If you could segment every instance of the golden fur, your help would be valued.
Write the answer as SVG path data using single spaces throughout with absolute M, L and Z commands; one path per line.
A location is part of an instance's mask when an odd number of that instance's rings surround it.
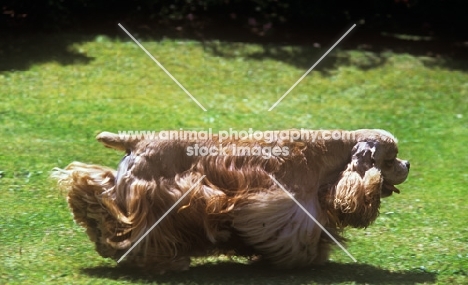
M 116 171 L 106 167 L 73 162 L 64 169 L 56 169 L 53 175 L 68 194 L 68 201 L 76 222 L 85 228 L 100 255 L 117 260 L 185 193 L 193 187 L 189 195 L 150 232 L 125 258 L 125 264 L 143 266 L 162 272 L 169 270 L 183 270 L 189 267 L 190 257 L 226 253 L 249 256 L 260 255 L 269 262 L 281 268 L 301 267 L 326 262 L 333 242 L 295 203 L 269 176 L 273 176 L 335 237 L 341 241 L 340 233 L 346 226 L 368 227 L 379 214 L 380 199 L 399 191 L 393 186 L 406 180 L 410 163 L 396 158 L 397 150 L 396 139 L 384 130 L 356 130 L 349 139 L 285 140 L 264 141 L 239 139 L 221 142 L 229 154 L 233 152 L 232 145 L 289 147 L 288 155 L 268 156 L 188 156 L 186 149 L 196 143 L 206 146 L 218 145 L 217 138 L 202 141 L 186 140 L 128 139 L 105 131 L 96 138 L 106 146 L 127 152 Z M 201 183 L 194 183 L 204 176 Z

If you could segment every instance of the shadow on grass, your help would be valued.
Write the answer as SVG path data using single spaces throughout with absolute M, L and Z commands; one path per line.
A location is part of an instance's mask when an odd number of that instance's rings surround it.
M 143 271 L 118 267 L 98 267 L 81 269 L 83 273 L 93 277 L 103 278 L 115 280 L 125 280 L 135 282 L 158 282 L 166 284 L 292 284 L 306 284 L 314 282 L 328 284 L 342 282 L 354 282 L 358 284 L 397 284 L 436 283 L 436 277 L 434 273 L 423 272 L 416 269 L 414 270 L 395 272 L 365 264 L 348 264 L 330 263 L 325 266 L 296 270 L 277 270 L 269 268 L 259 264 L 250 265 L 228 262 L 207 264 L 191 267 L 188 271 L 173 273 L 168 273 L 164 275 L 153 274 L 147 271 Z
M 28 70 L 32 65 L 50 62 L 56 62 L 61 65 L 84 64 L 91 62 L 93 58 L 81 53 L 73 47 L 74 45 L 91 39 L 93 37 L 62 34 L 26 34 L 24 35 L 14 35 L 4 36 L 0 44 L 0 72 L 13 71 L 21 71 Z
M 281 61 L 302 69 L 307 70 L 323 56 L 329 47 L 325 48 L 319 48 L 312 46 L 305 46 L 273 44 L 262 44 L 261 50 L 253 52 L 242 52 L 243 45 L 238 43 L 218 42 L 209 42 L 204 44 L 204 49 L 215 56 L 231 58 L 244 57 L 248 59 L 261 61 L 264 60 L 270 60 Z M 364 51 L 358 52 L 352 52 L 352 47 L 348 50 L 341 50 L 341 52 L 331 52 L 325 57 L 315 66 L 314 71 L 318 71 L 326 76 L 330 75 L 332 71 L 344 66 L 354 66 L 362 70 L 367 70 L 380 67 L 387 62 L 387 57 L 381 55 L 377 53 Z
M 178 31 L 162 28 L 156 24 L 130 23 L 125 25 L 132 34 L 148 41 L 160 41 L 166 38 L 177 40 L 195 40 L 202 43 L 206 52 L 215 56 L 233 58 L 241 57 L 254 60 L 272 60 L 281 61 L 301 69 L 307 70 L 331 47 L 346 30 L 332 29 L 325 31 L 316 27 L 303 27 L 299 29 L 277 29 L 273 35 L 264 37 L 256 36 L 241 28 L 213 24 L 208 28 L 200 30 L 189 29 Z M 354 66 L 363 70 L 374 69 L 386 64 L 389 54 L 408 54 L 422 59 L 422 63 L 429 68 L 446 68 L 454 70 L 468 71 L 468 42 L 458 39 L 399 34 L 371 30 L 359 25 L 335 47 L 342 52 L 329 54 L 313 69 L 327 75 L 334 70 L 344 66 Z M 68 34 L 64 32 L 53 34 L 6 34 L 0 43 L 0 72 L 15 70 L 28 70 L 31 65 L 54 61 L 63 65 L 89 63 L 94 59 L 78 51 L 75 47 L 84 41 L 94 41 L 98 35 L 105 35 L 125 41 L 132 41 L 116 24 L 101 26 L 97 23 L 93 28 L 89 28 L 76 33 Z M 261 48 L 254 52 L 245 50 L 245 43 L 258 44 Z

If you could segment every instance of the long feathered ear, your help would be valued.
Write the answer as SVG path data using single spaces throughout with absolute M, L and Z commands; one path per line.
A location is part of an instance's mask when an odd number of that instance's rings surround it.
M 353 147 L 352 152 L 352 161 L 351 159 L 352 170 L 353 170 L 359 173 L 361 177 L 364 177 L 366 171 L 373 167 L 374 161 L 374 155 L 378 146 L 378 142 L 374 142 L 359 142 Z
M 377 217 L 379 213 L 380 199 L 380 195 L 383 179 L 381 173 L 377 168 L 373 167 L 366 171 L 362 177 L 358 172 L 353 169 L 354 167 L 353 163 L 350 163 L 347 169 L 343 172 L 341 177 L 335 187 L 335 194 L 333 204 L 334 208 L 337 212 L 338 218 L 342 227 L 349 226 L 360 228 L 369 226 Z

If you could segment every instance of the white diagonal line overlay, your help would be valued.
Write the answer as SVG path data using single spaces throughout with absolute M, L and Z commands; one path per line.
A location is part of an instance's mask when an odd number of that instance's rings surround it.
M 284 95 L 273 104 L 268 111 L 270 111 L 276 107 L 298 84 L 313 70 L 318 63 L 320 63 L 323 58 L 328 55 L 329 51 L 330 53 L 335 47 L 356 25 L 357 24 L 353 24 L 353 26 L 339 39 L 311 68 L 289 88 Z
M 188 95 L 203 111 L 207 111 L 207 109 L 189 92 L 169 71 L 165 69 L 163 65 L 154 58 L 129 32 L 119 23 L 118 25 L 135 43 L 153 60 L 170 78 Z
M 332 239 L 354 262 L 357 262 L 356 258 L 353 257 L 344 247 L 344 246 L 339 243 L 336 239 L 336 238 L 331 235 L 304 207 L 296 200 L 292 194 L 288 191 L 271 175 L 270 174 L 270 178 L 297 204 L 314 222 Z
M 169 210 L 167 210 L 165 214 L 159 218 L 151 228 L 146 231 L 144 235 L 139 238 L 135 243 L 116 263 L 120 263 L 137 245 L 161 222 L 178 204 L 195 188 L 195 186 L 199 184 L 202 179 L 206 177 L 206 175 L 204 175 L 196 182 L 195 182 L 191 188 L 179 198 Z

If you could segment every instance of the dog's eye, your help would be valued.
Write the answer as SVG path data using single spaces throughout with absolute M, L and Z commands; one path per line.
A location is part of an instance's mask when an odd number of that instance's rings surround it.
M 392 166 L 394 163 L 395 159 L 388 159 L 390 160 L 385 160 L 384 162 L 386 166 Z

